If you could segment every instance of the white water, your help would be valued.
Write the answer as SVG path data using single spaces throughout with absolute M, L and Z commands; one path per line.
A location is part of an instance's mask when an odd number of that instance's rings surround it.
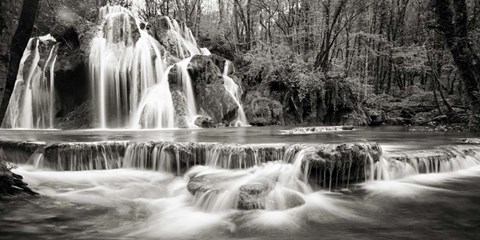
M 228 76 L 230 65 L 231 67 L 231 62 L 227 60 L 226 59 L 223 72 L 224 86 L 227 91 L 235 102 L 238 107 L 238 113 L 237 118 L 232 125 L 237 126 L 246 126 L 248 125 L 248 121 L 245 114 L 242 104 L 240 102 L 241 94 L 241 90 L 237 83 L 230 77 Z
M 177 81 L 181 83 L 182 88 L 184 96 L 186 100 L 187 113 L 186 117 L 187 123 L 190 127 L 194 126 L 194 122 L 197 116 L 197 110 L 194 92 L 191 78 L 188 72 L 188 66 L 193 56 L 191 56 L 181 61 L 176 64 L 177 70 Z
M 373 174 L 371 174 L 371 179 L 388 181 L 413 176 L 424 174 L 454 172 L 480 165 L 480 148 L 475 146 L 460 146 L 454 146 L 444 147 L 428 151 L 423 150 L 421 151 L 408 152 L 391 156 L 387 155 L 381 158 L 380 161 L 374 164 Z
M 91 93 L 91 101 L 96 128 L 107 129 L 112 128 L 153 129 L 184 127 L 183 121 L 177 121 L 175 114 L 175 106 L 172 100 L 168 78 L 171 68 L 176 65 L 176 76 L 186 103 L 186 127 L 196 127 L 194 123 L 198 116 L 192 80 L 188 72 L 188 67 L 192 58 L 198 54 L 211 55 L 208 49 L 198 47 L 191 30 L 184 24 L 179 24 L 176 20 L 166 17 L 168 28 L 160 38 L 164 40 L 161 44 L 140 26 L 143 24 L 140 19 L 135 17 L 131 11 L 122 7 L 108 5 L 99 9 L 99 31 L 91 43 L 88 67 Z M 14 92 L 9 104 L 7 115 L 2 126 L 8 128 L 54 128 L 56 123 L 54 71 L 57 58 L 57 46 L 50 48 L 47 60 L 43 49 L 39 50 L 40 44 L 54 39 L 50 36 L 31 39 L 22 58 Z M 239 122 L 246 122 L 240 102 L 236 100 L 241 112 Z M 45 61 L 44 68 L 37 66 Z M 166 38 L 166 46 L 161 45 Z
M 168 80 L 168 75 L 172 67 L 168 67 L 165 72 L 160 82 L 147 90 L 141 100 L 138 108 L 133 117 L 131 128 L 175 128 L 175 111 L 170 91 Z
M 179 127 L 175 125 L 175 109 L 168 80 L 168 76 L 173 66 L 167 66 L 166 56 L 162 56 L 159 42 L 149 35 L 146 30 L 140 30 L 140 20 L 135 18 L 131 12 L 120 7 L 104 6 L 100 12 L 100 18 L 104 21 L 97 37 L 93 40 L 90 58 L 90 66 L 94 106 L 96 107 L 96 117 L 99 123 L 99 128 L 119 128 L 124 127 L 148 129 L 170 128 Z M 176 20 L 166 17 L 168 28 L 164 36 L 174 43 L 176 54 L 182 59 L 175 64 L 178 81 L 181 85 L 182 93 L 186 101 L 186 120 L 188 127 L 195 127 L 194 122 L 198 114 L 192 80 L 188 72 L 188 66 L 193 56 L 200 54 L 210 55 L 208 50 L 198 48 L 195 38 L 189 28 L 184 24 L 180 25 Z M 134 38 L 140 34 L 138 41 Z
M 49 35 L 30 39 L 24 52 L 21 60 L 17 77 L 2 126 L 8 128 L 38 128 L 42 129 L 55 127 L 55 100 L 54 77 L 55 61 L 56 63 L 58 45 L 54 44 L 57 41 Z M 43 68 L 38 63 L 43 60 Z M 29 59 L 29 65 L 25 65 Z
M 103 23 L 98 35 L 92 42 L 90 58 L 90 68 L 92 84 L 93 100 L 100 128 L 112 128 L 124 127 L 132 121 L 130 115 L 135 120 L 146 109 L 138 109 L 145 106 L 150 99 L 143 95 L 153 91 L 160 94 L 161 101 L 156 102 L 162 111 L 154 113 L 146 113 L 147 120 L 143 123 L 147 126 L 172 127 L 173 106 L 167 80 L 163 79 L 166 66 L 165 60 L 158 47 L 159 43 L 139 27 L 139 20 L 135 19 L 128 11 L 118 7 L 105 6 L 101 9 L 100 13 Z M 155 114 L 154 124 L 150 122 Z M 155 87 L 162 90 L 151 90 Z M 145 101 L 140 103 L 143 96 Z M 133 39 L 137 36 L 139 40 Z M 135 123 L 141 125 L 140 121 Z
M 100 143 L 64 144 L 75 149 L 68 152 L 66 146 L 61 146 L 58 161 L 67 161 L 71 164 L 88 164 L 89 152 L 97 165 L 101 165 L 103 154 L 122 165 L 123 169 L 75 171 L 52 171 L 38 164 L 37 155 L 32 156 L 32 163 L 37 163 L 40 169 L 32 166 L 21 166 L 13 171 L 22 175 L 32 188 L 48 198 L 39 198 L 55 205 L 47 207 L 48 211 L 56 210 L 60 213 L 67 210 L 73 212 L 78 221 L 91 221 L 95 229 L 128 238 L 182 239 L 222 239 L 241 236 L 274 237 L 278 234 L 297 238 L 298 234 L 303 234 L 312 227 L 319 230 L 313 236 L 318 237 L 319 233 L 337 236 L 330 231 L 335 228 L 340 234 L 353 226 L 363 233 L 365 228 L 377 230 L 389 223 L 394 227 L 413 218 L 427 221 L 431 218 L 437 219 L 445 203 L 450 202 L 445 213 L 456 210 L 460 205 L 471 204 L 465 207 L 466 211 L 476 210 L 476 197 L 470 198 L 478 185 L 480 150 L 479 146 L 465 145 L 441 147 L 430 150 L 404 151 L 386 154 L 380 162 L 375 163 L 365 160 L 366 183 L 351 184 L 349 189 L 335 192 L 328 192 L 328 185 L 315 192 L 313 183 L 309 181 L 308 160 L 324 145 L 297 145 L 301 150 L 290 148 L 282 154 L 284 161 L 256 162 L 248 163 L 255 165 L 238 169 L 224 169 L 232 159 L 242 159 L 238 155 L 262 145 L 225 146 L 229 151 L 221 151 L 221 143 L 209 150 L 208 159 L 216 153 L 222 152 L 210 166 L 190 166 L 183 177 L 171 161 L 184 161 L 193 151 L 186 148 L 192 143 L 166 143 L 162 145 L 150 142 L 133 144 L 125 142 L 128 146 L 123 162 L 114 147 L 107 148 Z M 266 191 L 261 195 L 263 210 L 240 210 L 240 200 L 244 199 L 245 186 Z M 405 236 L 405 230 L 413 224 L 418 225 L 420 221 L 404 225 L 395 236 Z M 325 160 L 329 152 L 334 154 L 343 151 L 326 145 Z M 389 179 L 377 173 L 380 167 L 389 174 Z M 191 182 L 201 184 L 193 195 Z M 429 230 L 436 220 L 422 226 Z M 346 233 L 342 238 L 356 239 Z M 396 168 L 382 167 L 387 163 Z M 412 175 L 401 175 L 403 171 Z M 91 208 L 100 210 L 87 212 Z M 397 166 L 395 162 L 406 163 Z M 312 162 L 321 160 L 314 158 Z M 397 219 L 399 213 L 403 216 Z

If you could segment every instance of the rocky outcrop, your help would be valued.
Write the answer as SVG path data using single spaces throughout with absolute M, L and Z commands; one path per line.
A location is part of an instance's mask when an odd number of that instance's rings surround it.
M 26 196 L 39 195 L 27 186 L 29 185 L 24 182 L 22 176 L 11 172 L 11 168 L 8 167 L 6 163 L 0 160 L 0 198 L 16 196 L 21 195 Z

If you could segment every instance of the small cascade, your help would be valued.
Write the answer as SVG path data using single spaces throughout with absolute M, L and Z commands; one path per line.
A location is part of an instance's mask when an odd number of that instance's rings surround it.
M 231 62 L 227 60 L 226 59 L 223 72 L 224 86 L 227 91 L 238 106 L 238 113 L 237 118 L 233 124 L 231 125 L 238 126 L 246 126 L 248 125 L 248 121 L 245 114 L 243 107 L 240 102 L 241 94 L 241 90 L 239 86 L 232 78 L 228 76 L 229 70 L 231 66 Z
M 441 173 L 452 172 L 480 165 L 480 146 L 459 145 L 457 146 L 450 146 L 442 147 L 432 150 L 424 150 L 390 154 L 385 156 L 375 164 L 372 178 L 376 180 L 392 180 L 410 176 L 422 174 Z
M 213 144 L 205 143 L 192 143 L 170 142 L 148 142 L 146 143 L 133 143 L 128 145 L 123 162 L 122 167 L 154 170 L 174 173 L 178 175 L 182 174 L 187 169 L 195 165 L 205 164 L 208 155 L 208 151 L 212 148 Z
M 273 144 L 264 144 L 266 145 L 259 144 L 255 145 L 241 144 L 217 144 L 209 152 L 207 159 L 206 165 L 213 167 L 229 169 L 247 169 L 255 166 L 259 166 L 266 162 L 283 160 L 286 146 L 282 144 L 275 145 Z
M 57 170 L 64 171 L 100 170 L 107 169 L 113 169 L 121 167 L 122 160 L 128 143 L 126 142 L 90 142 L 86 143 L 64 143 L 52 144 L 45 147 L 42 159 L 38 160 L 40 166 Z
M 209 212 L 224 211 L 231 209 L 251 210 L 258 209 L 279 210 L 297 207 L 304 204 L 304 194 L 309 193 L 312 191 L 307 182 L 303 182 L 303 177 L 298 175 L 299 169 L 302 159 L 298 159 L 300 164 L 296 163 L 271 162 L 263 164 L 259 166 L 243 170 L 232 170 L 218 169 L 200 166 L 192 168 L 186 175 L 188 180 L 187 188 L 194 197 L 193 202 L 195 206 Z
M 380 161 L 382 150 L 378 144 L 366 143 L 352 143 L 350 144 L 331 144 L 309 145 L 294 145 L 288 148 L 285 155 L 287 160 L 291 163 L 298 164 L 297 171 L 302 171 L 295 174 L 299 177 L 303 176 L 302 181 L 309 182 L 312 186 L 330 190 L 338 189 L 351 186 L 353 184 L 374 179 L 371 174 L 374 170 L 374 164 Z
M 2 125 L 5 128 L 25 128 L 46 129 L 55 127 L 55 100 L 54 77 L 55 61 L 56 63 L 58 46 L 55 39 L 50 35 L 39 37 L 31 38 L 28 43 L 21 60 L 14 88 Z

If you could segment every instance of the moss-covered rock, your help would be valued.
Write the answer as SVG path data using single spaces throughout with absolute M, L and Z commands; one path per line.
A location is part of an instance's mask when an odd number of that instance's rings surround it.
M 248 120 L 250 124 L 256 126 L 279 125 L 283 124 L 283 109 L 281 104 L 277 101 L 269 99 L 264 97 L 260 97 L 253 100 L 250 104 L 246 106 L 246 113 Z

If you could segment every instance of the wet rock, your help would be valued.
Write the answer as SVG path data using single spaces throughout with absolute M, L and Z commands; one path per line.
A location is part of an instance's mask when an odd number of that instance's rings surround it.
M 171 91 L 172 99 L 175 111 L 175 126 L 176 126 L 180 128 L 188 128 L 188 125 L 186 117 L 187 115 L 187 107 L 186 100 L 184 96 L 180 90 L 176 89 L 171 89 Z
M 180 60 L 191 56 L 188 52 L 185 52 L 178 48 L 178 39 L 172 31 L 169 31 L 171 26 L 170 19 L 166 16 L 157 16 L 154 18 L 149 20 L 149 24 L 150 28 L 149 29 L 149 33 L 162 45 L 172 58 L 176 60 L 173 62 L 177 62 Z
M 269 186 L 264 183 L 252 183 L 250 184 L 244 185 L 240 187 L 239 192 L 238 209 L 243 210 L 265 209 L 266 205 L 266 198 L 268 194 L 269 190 Z
M 202 128 L 215 128 L 216 126 L 216 125 L 212 118 L 204 116 L 199 116 L 201 117 L 197 117 L 195 121 L 195 125 L 196 125 Z
M 233 99 L 230 94 L 226 91 L 224 87 L 223 82 L 215 82 L 217 83 L 210 84 L 205 88 L 204 95 L 197 95 L 200 99 L 199 103 L 207 114 L 213 118 L 217 123 L 223 123 L 227 124 L 233 121 L 237 117 L 238 113 L 238 106 Z
M 93 128 L 95 125 L 92 114 L 94 110 L 92 105 L 90 101 L 86 101 L 81 105 L 71 112 L 67 114 L 64 118 L 60 119 L 57 126 L 61 129 L 86 129 Z
M 262 97 L 253 100 L 250 104 L 246 106 L 246 112 L 247 118 L 250 124 L 256 126 L 279 125 L 283 123 L 283 112 L 282 105 L 277 101 Z
M 192 58 L 188 67 L 190 76 L 191 76 L 193 82 L 195 94 L 197 97 L 197 104 L 200 109 L 202 109 L 213 119 L 215 123 L 223 123 L 227 124 L 236 119 L 238 112 L 238 107 L 236 103 L 229 93 L 226 90 L 224 86 L 223 77 L 221 71 L 212 60 L 212 56 L 197 55 Z M 234 78 L 234 81 L 239 80 Z
M 39 195 L 27 186 L 29 185 L 23 181 L 23 177 L 10 171 L 11 168 L 8 167 L 6 163 L 0 160 L 0 198 L 5 197 L 12 196 L 25 195 L 29 196 L 34 195 Z
M 194 177 L 192 178 L 191 178 L 187 185 L 187 189 L 194 197 L 197 193 L 204 193 L 210 189 L 207 183 L 207 178 L 203 177 Z
M 299 147 L 300 151 L 297 151 L 297 155 L 301 153 L 304 168 L 308 168 L 310 181 L 328 189 L 334 189 L 341 188 L 347 185 L 364 181 L 365 177 L 366 168 L 372 164 L 379 161 L 382 154 L 382 151 L 379 145 L 375 143 L 349 143 L 345 144 L 334 144 L 314 145 L 309 148 L 304 146 L 292 146 L 292 149 Z

